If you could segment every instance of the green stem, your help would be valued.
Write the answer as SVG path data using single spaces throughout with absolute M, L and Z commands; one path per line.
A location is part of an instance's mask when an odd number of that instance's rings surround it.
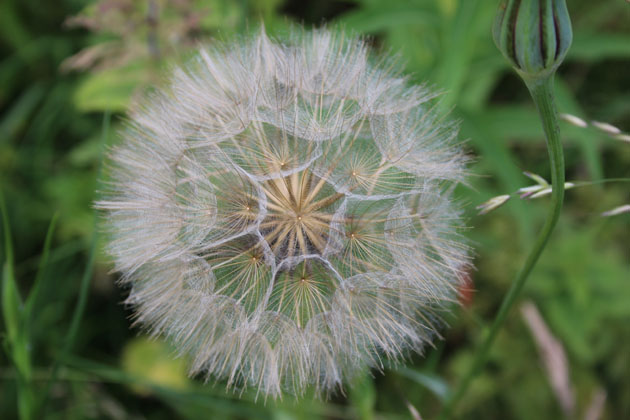
M 501 304 L 488 333 L 477 350 L 471 366 L 444 407 L 441 415 L 442 419 L 449 418 L 458 401 L 463 397 L 472 381 L 479 372 L 487 360 L 489 351 L 511 308 L 517 299 L 528 277 L 542 253 L 559 218 L 563 202 L 565 177 L 563 151 L 559 133 L 558 118 L 553 93 L 553 76 L 540 80 L 524 78 L 527 86 L 538 110 L 546 137 L 551 169 L 552 187 L 552 207 L 531 251 L 527 258 L 523 267 L 511 285 Z

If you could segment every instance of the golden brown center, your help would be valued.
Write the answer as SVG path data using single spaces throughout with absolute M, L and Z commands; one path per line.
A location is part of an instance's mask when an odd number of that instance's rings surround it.
M 267 204 L 268 214 L 261 224 L 261 231 L 277 257 L 282 258 L 316 253 L 322 254 L 328 241 L 330 225 L 334 212 L 332 208 L 334 203 L 344 196 L 343 194 L 335 192 L 324 180 L 315 176 L 309 171 L 298 172 L 287 177 L 269 180 L 263 184 L 263 190 L 267 197 Z

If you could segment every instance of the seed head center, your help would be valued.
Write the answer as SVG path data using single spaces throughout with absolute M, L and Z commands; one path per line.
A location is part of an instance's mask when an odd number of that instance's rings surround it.
M 321 254 L 326 246 L 330 232 L 330 222 L 334 213 L 331 209 L 334 203 L 344 196 L 337 193 L 324 181 L 307 170 L 282 178 L 267 180 L 262 186 L 267 198 L 268 215 L 261 224 L 261 232 L 277 257 L 282 258 L 316 253 Z

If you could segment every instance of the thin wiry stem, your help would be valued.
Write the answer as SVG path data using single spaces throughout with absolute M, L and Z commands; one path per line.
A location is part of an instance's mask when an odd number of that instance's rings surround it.
M 565 178 L 563 151 L 558 124 L 558 116 L 553 93 L 553 76 L 540 80 L 526 80 L 527 86 L 538 110 L 546 137 L 551 169 L 552 185 L 552 205 L 544 225 L 523 267 L 511 285 L 503 300 L 490 329 L 477 350 L 473 362 L 454 392 L 444 407 L 441 418 L 448 418 L 459 401 L 465 394 L 472 381 L 479 372 L 485 363 L 490 349 L 511 308 L 517 299 L 534 267 L 543 251 L 559 218 L 563 203 Z

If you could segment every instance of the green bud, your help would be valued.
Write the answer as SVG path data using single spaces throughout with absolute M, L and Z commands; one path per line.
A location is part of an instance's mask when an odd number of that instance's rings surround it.
M 502 0 L 493 27 L 493 38 L 498 48 L 524 78 L 545 78 L 553 74 L 563 60 L 571 44 L 572 38 L 571 24 L 565 0 Z

